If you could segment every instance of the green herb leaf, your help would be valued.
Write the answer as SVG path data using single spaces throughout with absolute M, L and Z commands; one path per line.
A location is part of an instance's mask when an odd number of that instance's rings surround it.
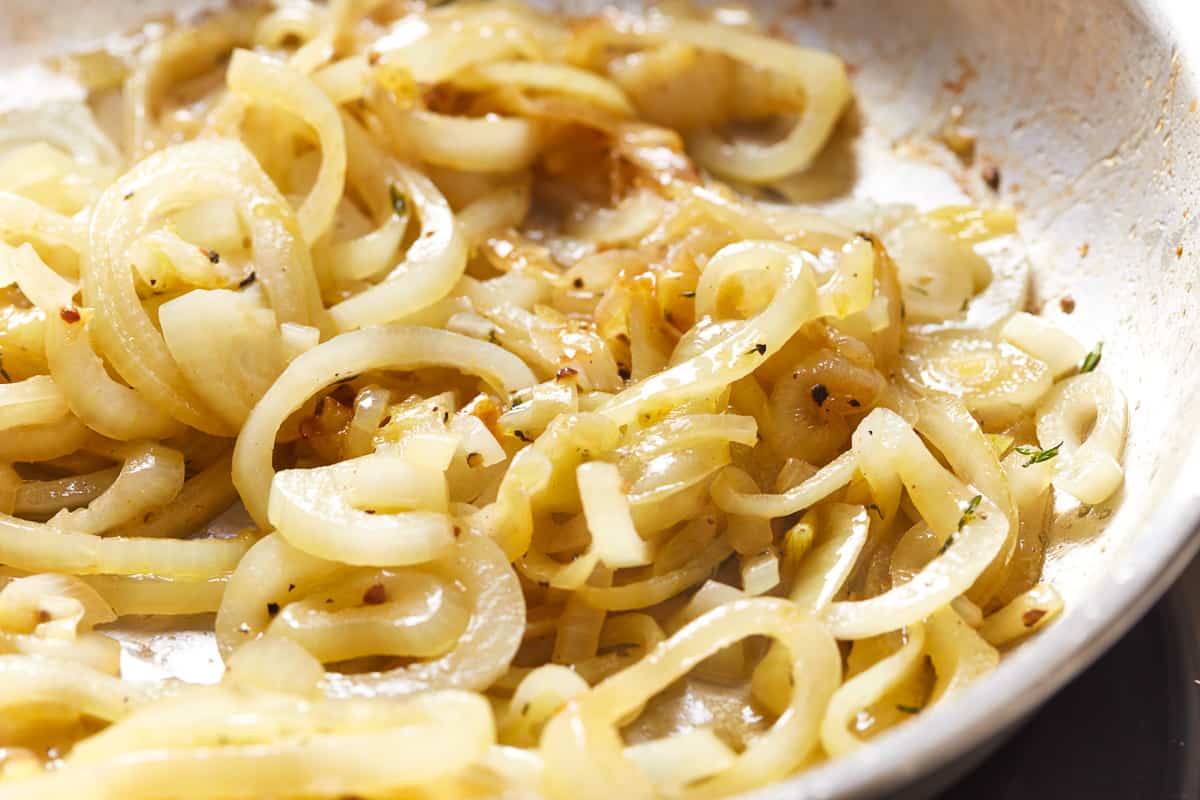
M 1101 360 L 1102 354 L 1103 342 L 1099 342 L 1094 350 L 1088 353 L 1079 368 L 1079 374 L 1083 374 L 1088 373 L 1096 369 Z
M 965 525 L 974 519 L 975 513 L 982 499 L 982 495 L 975 495 L 968 503 L 958 523 L 957 529 L 961 531 Z M 950 540 L 946 541 L 948 545 Z
M 1017 453 L 1029 457 L 1021 466 L 1024 468 L 1056 458 L 1063 443 L 1062 441 L 1049 448 L 1041 449 L 1030 446 L 1024 445 L 1014 448 Z
M 907 714 L 915 714 L 919 713 L 922 709 L 918 707 L 901 704 L 896 705 L 897 710 Z
M 941 555 L 945 553 L 953 543 L 956 537 L 956 534 L 951 534 L 943 544 L 939 550 L 937 555 Z M 962 524 L 960 519 L 960 529 Z
M 406 198 L 403 193 L 399 190 L 395 184 L 389 184 L 389 193 L 392 206 L 397 216 L 402 217 L 406 214 L 407 204 Z
M 925 289 L 915 284 L 908 284 L 907 287 L 913 291 L 925 296 L 929 296 L 929 292 Z

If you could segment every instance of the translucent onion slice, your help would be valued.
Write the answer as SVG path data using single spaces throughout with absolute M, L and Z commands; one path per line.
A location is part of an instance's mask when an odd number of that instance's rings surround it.
M 0 285 L 16 284 L 29 301 L 49 314 L 58 314 L 61 309 L 74 306 L 73 298 L 78 289 L 77 284 L 62 277 L 45 264 L 31 245 L 27 243 L 15 248 L 0 242 Z
M 220 435 L 230 431 L 189 386 L 136 293 L 128 262 L 129 247 L 149 230 L 158 227 L 161 211 L 223 199 L 235 199 L 240 217 L 248 225 L 256 277 L 280 322 L 310 323 L 322 317 L 319 294 L 308 253 L 287 203 L 241 142 L 208 139 L 172 146 L 147 157 L 110 187 L 97 202 L 93 210 L 87 255 L 83 265 L 84 303 L 96 309 L 92 333 L 98 349 L 124 379 L 154 405 L 190 426 Z M 213 163 L 225 165 L 221 170 L 212 169 Z
M 0 707 L 11 707 L 36 703 L 63 705 L 102 720 L 110 721 L 122 718 L 149 699 L 148 694 L 143 688 L 82 664 L 57 659 L 23 655 L 0 655 Z M 15 792 L 9 795 L 14 798 L 30 796 Z
M 516 87 L 523 90 L 547 94 L 561 94 L 571 96 L 614 113 L 631 117 L 633 108 L 621 90 L 610 81 L 585 70 L 565 64 L 522 61 L 492 61 L 478 64 L 455 75 L 451 82 L 473 90 Z
M 88 740 L 88 747 L 76 751 L 56 772 L 0 786 L 0 797 L 34 800 L 95 794 L 141 800 L 169 795 L 191 800 L 214 797 L 254 799 L 285 783 L 300 795 L 375 795 L 400 788 L 423 786 L 454 774 L 482 758 L 495 740 L 490 707 L 484 698 L 464 692 L 436 692 L 399 703 L 313 702 L 301 697 L 269 693 L 223 698 L 214 692 L 201 690 L 150 706 L 144 714 L 133 714 L 124 726 L 114 726 Z M 166 735 L 153 734 L 154 729 L 169 731 Z
M 848 451 L 835 459 L 805 481 L 780 494 L 765 494 L 757 492 L 757 486 L 747 474 L 735 467 L 728 468 L 717 477 L 710 490 L 714 503 L 724 511 L 736 514 L 772 518 L 787 516 L 814 505 L 845 486 L 852 480 L 858 465 L 853 451 Z
M 88 333 L 90 325 L 83 319 L 73 323 L 65 321 L 57 312 L 49 312 L 47 321 L 46 352 L 50 373 L 57 377 L 72 412 L 90 428 L 107 437 L 123 441 L 142 439 L 160 439 L 177 433 L 181 427 L 171 416 L 161 411 L 136 391 L 113 379 L 101 359 L 92 348 Z
M 251 101 L 279 107 L 303 120 L 317 134 L 322 156 L 320 169 L 312 188 L 298 212 L 298 220 L 305 239 L 310 245 L 329 230 L 343 189 L 346 169 L 346 146 L 340 117 L 336 108 L 326 95 L 304 75 L 278 62 L 246 50 L 235 50 L 225 77 L 230 89 Z
M 644 35 L 656 41 L 683 41 L 704 49 L 724 54 L 749 67 L 777 73 L 803 86 L 805 102 L 800 116 L 783 140 L 767 145 L 747 141 L 727 142 L 713 132 L 698 133 L 690 143 L 698 161 L 718 175 L 751 183 L 766 183 L 806 169 L 820 151 L 850 98 L 850 88 L 845 66 L 841 60 L 826 52 L 798 47 L 763 36 L 720 25 L 677 18 L 659 17 L 644 25 Z
M 120 467 L 114 467 L 90 473 L 43 481 L 23 481 L 16 491 L 13 513 L 24 516 L 45 518 L 61 510 L 85 506 L 107 489 L 117 477 Z
M 1023 312 L 1018 312 L 1008 319 L 999 332 L 1002 337 L 1048 365 L 1055 380 L 1062 378 L 1081 364 L 1086 354 L 1084 347 L 1075 339 L 1044 318 Z
M 450 558 L 433 569 L 464 586 L 471 605 L 471 618 L 453 650 L 437 659 L 399 667 L 390 671 L 358 674 L 329 674 L 323 686 L 329 696 L 392 696 L 443 688 L 483 691 L 508 670 L 520 643 L 525 621 L 525 604 L 518 579 L 502 550 L 490 539 L 473 534 L 462 535 Z
M 737 754 L 709 728 L 694 728 L 671 736 L 630 746 L 624 750 L 625 757 L 636 764 L 662 794 L 683 794 L 686 786 L 730 769 L 736 764 Z
M 70 411 L 66 399 L 54 380 L 49 376 L 34 376 L 21 381 L 0 384 L 0 431 L 10 431 L 18 427 L 52 424 L 64 418 Z
M 1048 365 L 1006 342 L 997 342 L 983 337 L 949 331 L 909 337 L 906 343 L 901 366 L 904 379 L 919 392 L 926 394 L 948 394 L 960 398 L 988 429 L 1002 428 L 1036 407 L 1053 383 Z
M 649 563 L 652 559 L 650 546 L 640 537 L 634 525 L 628 502 L 622 490 L 620 475 L 615 465 L 603 462 L 592 462 L 579 465 L 576 472 L 580 496 L 589 530 L 592 536 L 592 549 L 602 563 L 611 568 L 621 568 L 639 566 Z
M 968 245 L 918 220 L 897 227 L 885 240 L 890 255 L 898 267 L 907 321 L 914 323 L 942 322 L 962 315 L 976 290 L 987 285 L 992 277 L 987 262 Z
M 1064 602 L 1060 594 L 1050 584 L 1037 584 L 985 618 L 978 627 L 980 636 L 994 647 L 1006 646 L 1035 632 L 1050 622 L 1063 610 Z
M 48 524 L 62 531 L 87 534 L 101 533 L 168 503 L 178 495 L 183 485 L 185 476 L 184 457 L 179 451 L 157 444 L 137 444 L 126 446 L 126 458 L 115 481 L 98 497 L 82 509 L 61 511 L 49 520 Z
M 541 751 L 545 760 L 547 788 L 552 792 L 579 798 L 653 798 L 657 794 L 648 776 L 626 757 L 617 726 L 622 719 L 671 683 L 684 675 L 696 662 L 751 635 L 767 635 L 778 639 L 790 655 L 794 687 L 787 710 L 767 733 L 752 740 L 728 768 L 694 788 L 709 796 L 732 793 L 779 778 L 801 765 L 816 742 L 820 708 L 824 708 L 837 685 L 841 670 L 836 645 L 822 625 L 790 603 L 774 598 L 755 598 L 721 606 L 689 624 L 637 663 L 603 681 L 586 694 L 576 697 L 549 723 L 543 735 Z
M 57 422 L 46 425 L 23 426 L 12 429 L 0 438 L 0 463 L 27 462 L 38 462 L 51 460 L 72 454 L 93 438 L 94 434 L 73 414 Z
M 934 687 L 929 702 L 933 704 L 960 691 L 976 682 L 980 678 L 996 669 L 1000 660 L 999 652 L 981 637 L 979 633 L 966 623 L 953 608 L 947 606 L 934 612 L 926 621 L 927 650 L 936 675 Z
M 913 674 L 919 665 L 925 646 L 925 628 L 918 623 L 906 628 L 906 641 L 900 649 L 843 683 L 834 693 L 825 711 L 821 726 L 821 742 L 826 754 L 835 757 L 854 751 L 863 745 L 864 741 L 849 730 L 849 725 L 857 714 L 881 699 Z
M 77 577 L 53 574 L 41 574 L 13 580 L 0 591 L 0 629 L 12 633 L 32 633 L 39 637 L 72 640 L 80 633 L 91 630 L 97 625 L 114 621 L 116 616 L 110 606 L 92 587 Z
M 508 705 L 507 712 L 499 719 L 498 732 L 500 741 L 513 746 L 532 747 L 536 745 L 543 726 L 568 700 L 589 690 L 589 684 L 572 669 L 556 664 L 546 664 L 529 672 L 518 685 Z
M 447 652 L 457 641 L 467 625 L 470 612 L 457 590 L 431 574 L 414 570 L 402 572 L 381 571 L 359 575 L 285 606 L 271 623 L 266 632 L 268 637 L 285 637 L 300 645 L 323 664 L 374 655 L 432 658 Z
M 833 602 L 824 613 L 824 619 L 839 639 L 859 639 L 895 630 L 919 621 L 969 588 L 1001 549 L 1008 536 L 1008 518 L 991 500 L 964 484 L 937 462 L 904 420 L 887 409 L 876 409 L 861 422 L 853 437 L 851 446 L 859 456 L 860 468 L 873 489 L 880 487 L 885 496 L 894 490 L 887 485 L 898 478 L 923 517 L 944 544 L 941 552 L 910 580 L 868 600 Z M 887 515 L 895 506 L 895 500 L 877 495 L 877 501 Z
M 191 478 L 187 479 L 172 501 L 148 512 L 113 530 L 113 534 L 128 537 L 185 538 L 203 530 L 206 525 L 234 505 L 238 498 L 230 476 L 231 454 L 227 452 Z
M 159 306 L 159 321 L 165 343 L 190 386 L 232 429 L 239 429 L 254 406 L 285 366 L 281 337 L 274 313 L 259 306 L 244 293 L 225 290 L 193 290 Z
M 427 562 L 441 555 L 453 542 L 452 526 L 447 510 L 447 489 L 444 475 L 423 470 L 396 456 L 377 454 L 318 468 L 285 470 L 276 474 L 272 482 L 267 513 L 270 524 L 294 547 L 323 559 L 367 566 L 395 566 Z
M 984 605 L 1004 581 L 1017 539 L 1019 517 L 1009 480 L 988 440 L 962 403 L 948 398 L 925 398 L 917 402 L 919 416 L 915 429 L 938 449 L 955 473 L 991 500 L 1008 519 L 1008 534 L 1003 547 L 969 592 L 970 600 Z
M 539 137 L 536 125 L 528 120 L 514 117 L 502 117 L 492 114 L 477 118 L 450 116 L 413 108 L 390 117 L 394 134 L 423 161 L 457 170 L 496 173 L 514 172 L 529 167 L 537 156 Z
M 226 584 L 225 577 L 201 579 L 175 579 L 146 574 L 130 575 L 88 575 L 82 579 L 100 594 L 118 616 L 137 615 L 186 615 L 217 612 Z
M 1128 423 L 1125 398 L 1106 374 L 1092 371 L 1063 381 L 1055 386 L 1038 410 L 1037 429 L 1039 443 L 1043 449 L 1059 446 L 1058 455 L 1053 461 L 1055 485 L 1078 498 L 1082 503 L 1095 504 L 1105 501 L 1115 493 L 1123 481 L 1123 469 L 1120 462 Z
M 324 673 L 323 665 L 301 646 L 286 638 L 274 637 L 248 642 L 230 657 L 223 680 L 227 685 L 288 693 L 308 697 L 316 696 Z
M 792 579 L 788 597 L 801 608 L 820 614 L 826 610 L 841 591 L 858 561 L 868 539 L 871 522 L 866 508 L 842 504 L 830 504 L 822 509 L 822 541 L 802 557 Z M 772 647 L 754 669 L 751 682 L 751 689 L 756 699 L 771 712 L 778 714 L 785 710 L 781 700 L 787 697 L 787 661 L 784 653 L 776 646 Z
M 12 567 L 30 572 L 59 572 L 75 574 L 156 574 L 175 577 L 208 578 L 231 572 L 249 546 L 244 539 L 214 539 L 185 541 L 118 537 L 101 538 L 90 534 L 64 532 L 45 524 L 27 521 L 0 514 L 0 561 Z
M 398 320 L 428 308 L 449 294 L 463 275 L 468 257 L 467 244 L 448 202 L 429 179 L 415 170 L 397 165 L 394 170 L 421 221 L 421 231 L 401 262 L 379 283 L 333 306 L 329 312 L 342 331 Z
M 767 355 L 776 351 L 807 321 L 816 317 L 818 300 L 808 254 L 787 245 L 773 242 L 743 242 L 724 248 L 710 259 L 706 269 L 726 270 L 725 262 L 756 264 L 759 269 L 766 270 L 778 284 L 773 297 L 761 313 L 745 322 L 738 330 L 698 355 L 637 383 L 609 400 L 600 411 L 621 424 L 629 424 L 648 412 L 653 419 L 659 410 L 698 396 L 708 396 L 718 386 L 723 387 L 747 375 L 760 365 Z
M 73 413 L 102 435 L 121 440 L 164 438 L 178 432 L 178 424 L 127 387 L 113 380 L 92 348 L 87 335 L 86 319 L 91 312 L 76 310 L 73 298 L 77 288 L 51 270 L 28 244 L 18 249 L 0 247 L 0 256 L 4 256 L 16 282 L 26 296 L 46 314 L 45 343 L 47 364 Z
M 274 473 L 272 458 L 276 434 L 284 421 L 318 391 L 343 379 L 371 370 L 391 369 L 412 371 L 437 366 L 449 366 L 481 377 L 502 396 L 533 385 L 537 379 L 518 358 L 496 346 L 445 331 L 412 327 L 389 326 L 365 329 L 338 336 L 297 357 L 277 379 L 248 418 L 238 438 L 234 454 L 233 479 L 251 516 L 261 525 L 267 525 L 267 502 Z
M 655 576 L 617 586 L 603 587 L 583 585 L 576 591 L 590 606 L 610 611 L 623 611 L 640 609 L 662 602 L 707 579 L 718 566 L 733 553 L 732 549 L 723 539 L 716 539 L 686 563 L 674 570 Z
M 86 234 L 82 220 L 59 214 L 42 206 L 34 201 L 16 194 L 0 191 L 0 237 L 10 241 L 25 241 L 29 239 L 55 246 L 67 248 L 75 253 L 83 253 L 85 249 Z

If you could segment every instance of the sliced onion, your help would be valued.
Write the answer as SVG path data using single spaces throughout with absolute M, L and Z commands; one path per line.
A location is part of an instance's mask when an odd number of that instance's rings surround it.
M 536 378 L 518 358 L 496 346 L 444 331 L 421 328 L 391 326 L 371 328 L 341 335 L 296 358 L 279 377 L 252 412 L 238 438 L 234 456 L 234 481 L 251 516 L 261 525 L 267 525 L 267 502 L 274 471 L 272 464 L 275 437 L 282 423 L 316 392 L 341 380 L 374 369 L 414 370 L 436 366 L 449 366 L 481 376 L 503 396 L 536 383 Z

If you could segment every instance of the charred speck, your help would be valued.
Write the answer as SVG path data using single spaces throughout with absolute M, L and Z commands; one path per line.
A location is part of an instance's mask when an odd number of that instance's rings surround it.
M 256 272 L 251 271 L 248 276 L 242 280 L 238 283 L 239 288 L 245 288 L 249 286 L 255 282 L 256 278 Z
M 997 166 L 993 164 L 985 164 L 981 171 L 981 176 L 985 184 L 991 191 L 998 191 L 1001 184 L 1001 173 Z
M 828 399 L 829 395 L 828 389 L 824 384 L 818 383 L 813 386 L 811 390 L 811 396 L 814 402 L 819 406 L 823 406 L 823 403 Z
M 382 604 L 387 601 L 387 592 L 385 587 L 381 584 L 372 584 L 364 593 L 362 602 L 366 605 L 377 605 Z
M 276 616 L 280 610 L 280 604 L 273 602 L 267 604 L 266 608 L 269 616 L 272 617 Z

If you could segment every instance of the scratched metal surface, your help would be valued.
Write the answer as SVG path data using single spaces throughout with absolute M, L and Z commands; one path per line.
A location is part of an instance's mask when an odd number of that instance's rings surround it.
M 1125 489 L 1114 502 L 1087 512 L 1061 505 L 1052 534 L 1047 574 L 1065 594 L 1069 607 L 1062 619 L 1009 656 L 998 671 L 952 704 L 932 710 L 853 755 L 753 794 L 756 798 L 923 796 L 948 783 L 1128 629 L 1169 585 L 1196 550 L 1200 503 L 1200 391 L 1200 359 L 1195 332 L 1200 300 L 1194 277 L 1200 262 L 1200 113 L 1196 112 L 1200 42 L 1200 5 L 1191 0 L 813 0 L 795 3 L 751 0 L 781 34 L 834 49 L 852 65 L 858 101 L 853 124 L 845 125 L 834 153 L 799 189 L 835 199 L 849 194 L 930 205 L 985 193 L 978 176 L 982 163 L 993 163 L 1001 170 L 1001 199 L 1016 206 L 1035 265 L 1035 304 L 1086 342 L 1105 341 L 1104 367 L 1119 381 L 1129 400 L 1131 417 Z M 128 31 L 139 19 L 204 2 L 63 0 L 50 6 L 36 0 L 6 0 L 0 7 L 0 108 L 75 91 L 29 61 L 48 52 L 95 45 L 107 34 Z M 211 681 L 221 669 L 205 637 L 186 634 L 145 638 L 130 646 L 129 663 L 145 671 Z M 954 104 L 963 107 L 965 124 L 978 133 L 977 159 L 964 166 L 927 143 Z M 596 9 L 598 0 L 561 0 L 555 4 L 574 13 Z M 1063 316 L 1056 301 L 1067 293 L 1077 301 L 1074 314 Z

